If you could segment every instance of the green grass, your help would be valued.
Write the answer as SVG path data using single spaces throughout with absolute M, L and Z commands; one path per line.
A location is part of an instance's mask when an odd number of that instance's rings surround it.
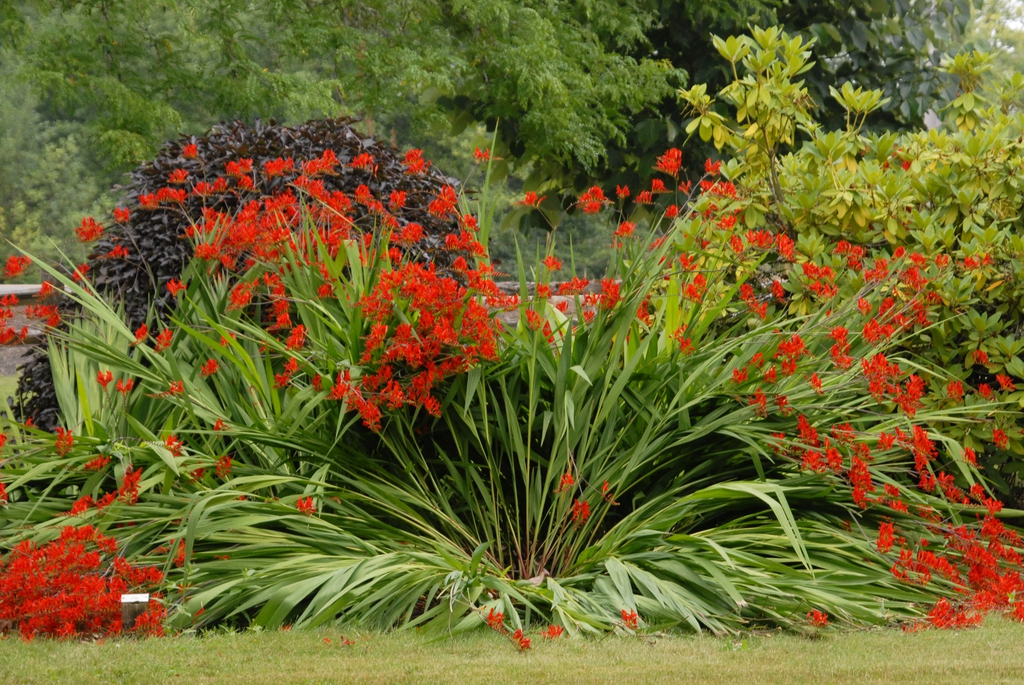
M 0 376 L 0 401 L 6 402 L 7 398 L 11 397 L 14 393 L 17 387 L 18 377 L 16 374 L 11 376 Z
M 929 631 L 909 635 L 896 630 L 827 633 L 818 640 L 791 635 L 770 635 L 739 639 L 704 637 L 623 638 L 545 641 L 534 636 L 534 649 L 521 654 L 496 634 L 480 631 L 452 640 L 429 642 L 415 633 L 379 634 L 347 634 L 356 644 L 341 647 L 339 631 L 212 634 L 198 638 L 155 639 L 141 642 L 118 640 L 95 643 L 38 641 L 27 644 L 13 637 L 0 644 L 0 682 L 7 684 L 38 683 L 110 684 L 119 683 L 223 683 L 245 685 L 305 683 L 559 683 L 608 683 L 638 685 L 649 683 L 724 683 L 739 685 L 762 683 L 937 683 L 974 682 L 987 684 L 1024 682 L 1024 626 L 993 617 L 982 628 L 964 631 Z

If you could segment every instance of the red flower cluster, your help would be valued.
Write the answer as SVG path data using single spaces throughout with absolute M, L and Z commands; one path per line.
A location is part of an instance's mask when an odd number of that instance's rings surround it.
M 541 631 L 541 635 L 546 639 L 555 639 L 562 636 L 564 632 L 563 626 L 553 624 Z
M 348 369 L 340 373 L 330 395 L 332 399 L 343 399 L 361 414 L 366 425 L 375 430 L 379 429 L 382 407 L 392 410 L 408 405 L 424 408 L 433 415 L 440 415 L 440 404 L 432 392 L 446 378 L 466 371 L 481 360 L 492 359 L 497 355 L 496 328 L 487 308 L 472 295 L 473 291 L 450 278 L 439 276 L 433 267 L 408 262 L 396 269 L 383 272 L 372 292 L 363 297 L 358 305 L 371 326 L 362 361 L 367 367 L 358 383 L 352 383 Z M 476 291 L 484 295 L 499 295 L 492 282 L 480 278 L 480 271 L 468 270 L 467 274 Z
M 819 610 L 815 609 L 807 613 L 808 620 L 813 627 L 820 628 L 827 627 L 829 623 L 828 614 Z
M 23 342 L 27 336 L 28 332 L 27 326 L 18 331 L 8 325 L 10 320 L 14 317 L 14 312 L 12 308 L 17 305 L 19 301 L 17 296 L 13 295 L 6 295 L 0 298 L 0 345 L 7 344 L 19 344 Z M 45 282 L 42 286 L 46 287 L 50 284 Z M 43 296 L 41 287 L 40 294 L 41 299 Z M 59 323 L 59 314 L 55 313 Z
M 116 542 L 91 526 L 73 527 L 62 528 L 59 538 L 41 546 L 29 541 L 20 542 L 0 563 L 0 624 L 10 622 L 25 639 L 43 636 L 64 638 L 107 635 L 121 632 L 121 593 L 152 588 L 163 582 L 163 575 L 156 567 L 137 567 L 116 556 Z M 163 611 L 155 601 L 136 625 L 135 631 L 161 635 Z
M 594 186 L 589 189 L 579 196 L 577 204 L 585 214 L 597 214 L 609 201 L 605 196 L 603 190 L 598 186 Z
M 80 242 L 90 242 L 96 240 L 102 236 L 104 232 L 103 227 L 96 222 L 92 217 L 86 217 L 75 230 L 76 234 Z

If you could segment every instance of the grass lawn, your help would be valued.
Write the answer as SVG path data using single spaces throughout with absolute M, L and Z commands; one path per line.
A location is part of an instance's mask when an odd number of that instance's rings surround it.
M 203 637 L 93 643 L 38 641 L 27 644 L 14 637 L 0 642 L 0 682 L 7 684 L 38 683 L 96 684 L 137 683 L 224 683 L 252 685 L 302 683 L 485 683 L 495 685 L 502 683 L 607 683 L 641 685 L 648 683 L 726 683 L 730 685 L 765 683 L 886 683 L 1024 683 L 1024 626 L 992 617 L 982 628 L 957 632 L 937 630 L 908 635 L 896 630 L 831 633 L 814 640 L 792 635 L 757 636 L 745 640 L 696 636 L 644 639 L 612 637 L 601 640 L 572 640 L 544 641 L 534 635 L 534 648 L 521 654 L 496 634 L 480 631 L 451 640 L 428 642 L 415 633 L 379 634 L 347 634 L 356 644 L 342 647 L 340 631 L 211 634 Z
M 11 376 L 0 376 L 0 399 L 5 405 L 7 399 L 14 394 L 17 386 L 18 377 L 15 375 Z

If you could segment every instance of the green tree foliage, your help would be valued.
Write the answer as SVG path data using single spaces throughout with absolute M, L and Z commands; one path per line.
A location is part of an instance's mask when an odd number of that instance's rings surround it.
M 509 159 L 531 164 L 534 178 L 565 187 L 617 171 L 645 175 L 651 153 L 680 130 L 671 95 L 689 76 L 718 89 L 729 78 L 712 50 L 710 35 L 743 29 L 747 22 L 776 22 L 792 32 L 818 38 L 822 58 L 807 75 L 811 93 L 833 116 L 840 112 L 827 102 L 828 86 L 844 83 L 885 89 L 889 102 L 877 122 L 902 125 L 919 121 L 941 90 L 934 54 L 958 36 L 969 16 L 968 0 L 858 0 L 854 2 L 800 2 L 779 6 L 765 0 L 650 3 L 640 0 L 556 4 L 502 0 L 475 2 L 349 1 L 250 3 L 236 1 L 157 3 L 123 0 L 88 2 L 40 0 L 6 12 L 8 25 L 19 24 L 7 40 L 25 61 L 24 75 L 46 99 L 48 115 L 86 122 L 109 163 L 122 169 L 151 156 L 159 142 L 181 129 L 205 128 L 221 117 L 277 116 L 287 119 L 344 111 L 436 124 L 448 115 L 456 129 L 474 121 L 498 128 Z
M 986 0 L 982 8 L 974 14 L 965 36 L 967 48 L 979 46 L 992 52 L 994 59 L 994 67 L 1002 76 L 1008 76 L 1015 72 L 1024 73 L 1024 5 L 1016 0 Z
M 154 3 L 133 0 L 0 3 L 4 70 L 31 88 L 39 124 L 13 139 L 38 158 L 57 136 L 89 158 L 87 176 L 46 189 L 47 219 L 18 218 L 33 205 L 4 204 L 6 238 L 24 240 L 13 226 L 45 225 L 50 235 L 65 235 L 119 174 L 151 157 L 162 142 L 180 132 L 200 133 L 221 119 L 271 117 L 292 123 L 313 116 L 355 114 L 367 117 L 368 133 L 429 149 L 443 169 L 454 167 L 456 145 L 424 145 L 481 126 L 499 133 L 495 151 L 513 174 L 509 188 L 533 190 L 546 197 L 546 217 L 523 209 L 505 214 L 503 226 L 520 228 L 533 246 L 570 206 L 570 190 L 579 191 L 596 179 L 631 186 L 644 182 L 664 145 L 682 142 L 685 122 L 672 94 L 689 80 L 706 84 L 713 93 L 733 77 L 712 46 L 710 35 L 743 31 L 749 23 L 779 23 L 792 33 L 817 38 L 817 60 L 804 75 L 810 97 L 822 108 L 814 115 L 829 126 L 841 120 L 844 113 L 828 96 L 828 87 L 845 83 L 883 90 L 887 104 L 871 114 L 868 126 L 903 126 L 919 122 L 923 112 L 942 99 L 944 81 L 936 71 L 937 54 L 956 42 L 971 9 L 968 1 L 883 0 L 777 3 L 761 0 L 652 3 L 640 0 L 553 4 L 507 0 L 475 2 L 348 1 L 248 3 L 238 1 Z M 580 263 L 599 273 L 607 258 L 596 245 L 608 235 L 586 221 L 572 220 L 563 233 L 572 235 Z M 689 168 L 697 169 L 707 151 L 691 144 L 686 149 Z M 512 255 L 514 236 L 500 236 L 499 255 Z M 7 178 L 0 192 L 20 194 Z
M 113 197 L 106 193 L 114 177 L 98 168 L 90 151 L 88 136 L 82 125 L 74 122 L 46 122 L 36 111 L 36 101 L 26 85 L 0 80 L 0 157 L 4 162 L 0 167 L 0 235 L 5 240 L 0 247 L 0 257 L 5 259 L 20 248 L 55 260 L 63 253 L 76 263 L 84 257 L 84 251 L 74 240 L 72 229 L 88 214 L 104 214 L 113 206 Z M 30 280 L 39 280 L 39 272 L 25 275 Z

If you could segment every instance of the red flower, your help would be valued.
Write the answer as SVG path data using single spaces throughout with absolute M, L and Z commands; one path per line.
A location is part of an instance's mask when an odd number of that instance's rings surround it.
M 960 381 L 950 381 L 947 385 L 946 389 L 948 397 L 951 399 L 958 402 L 963 400 L 964 392 L 963 383 Z
M 489 608 L 489 612 L 485 620 L 490 628 L 499 632 L 505 632 L 504 623 L 504 614 L 501 612 L 496 612 L 493 608 Z
M 406 245 L 410 245 L 420 241 L 423 236 L 423 228 L 419 223 L 413 222 L 409 222 L 402 230 L 397 241 L 401 244 Z
M 572 488 L 575 484 L 575 480 L 570 472 L 567 472 L 562 475 L 559 485 L 555 492 L 559 494 L 566 492 Z
M 113 211 L 113 217 L 115 222 L 123 224 L 128 222 L 130 218 L 130 211 L 126 208 L 115 208 Z
M 438 196 L 428 204 L 428 210 L 430 214 L 443 218 L 454 211 L 458 201 L 454 188 L 448 184 L 442 187 Z
M 666 173 L 676 178 L 682 163 L 682 154 L 680 149 L 673 148 L 668 150 L 665 154 L 659 157 L 655 169 Z
M 807 613 L 807 617 L 812 626 L 819 628 L 825 628 L 829 623 L 828 614 L 815 609 Z
M 622 221 L 613 235 L 616 237 L 630 237 L 633 235 L 636 225 L 634 222 Z
M 188 175 L 188 171 L 184 169 L 175 169 L 168 175 L 168 182 L 172 184 L 183 184 L 187 182 Z
M 518 205 L 524 206 L 539 207 L 540 204 L 547 196 L 538 196 L 535 191 L 530 191 L 525 194 L 523 199 L 517 202 Z
M 187 159 L 195 159 L 197 156 L 197 145 L 193 143 L 189 143 L 182 147 L 182 156 Z
M 249 305 L 252 299 L 255 283 L 239 282 L 232 289 L 229 295 L 229 304 L 227 308 L 228 311 L 238 309 L 242 309 Z
M 99 455 L 84 464 L 84 470 L 89 471 L 96 471 L 100 470 L 110 463 L 111 458 L 107 456 Z
M 305 344 L 307 330 L 304 325 L 298 325 L 292 329 L 291 333 L 286 342 L 287 349 L 296 350 L 301 349 Z
M 31 259 L 25 256 L 20 256 L 14 255 L 7 259 L 4 272 L 4 276 L 8 278 L 16 277 L 22 274 L 25 267 L 31 263 Z
M 556 625 L 552 624 L 547 628 L 541 631 L 541 635 L 546 639 L 555 639 L 563 635 L 564 629 L 561 625 Z
M 292 158 L 284 159 L 279 157 L 274 160 L 268 160 L 263 163 L 263 171 L 264 175 L 271 178 L 281 176 L 285 173 L 292 171 L 294 164 Z
M 418 149 L 412 149 L 406 152 L 403 163 L 407 168 L 406 173 L 411 174 L 423 174 L 430 165 L 430 162 L 423 159 L 422 154 L 422 150 Z
M 1009 445 L 1009 439 L 1006 433 L 1001 429 L 993 429 L 993 441 L 995 445 L 1001 449 L 1007 449 Z
M 113 379 L 113 375 L 111 371 L 108 370 L 104 371 L 97 371 L 97 382 L 106 390 L 109 384 Z
M 388 207 L 392 212 L 396 212 L 406 205 L 407 194 L 403 191 L 395 190 L 390 193 Z
M 558 259 L 552 255 L 548 255 L 542 262 L 546 268 L 550 271 L 559 271 L 562 267 L 562 261 Z
M 252 166 L 253 160 L 248 158 L 243 158 L 237 161 L 228 161 L 225 168 L 225 174 L 231 177 L 240 178 L 252 172 Z
M 786 292 L 781 282 L 777 279 L 774 279 L 772 285 L 772 293 L 774 298 L 780 302 L 785 302 Z
M 96 222 L 92 217 L 86 217 L 75 230 L 75 232 L 80 242 L 90 242 L 99 238 L 103 235 L 104 231 L 103 227 Z
M 524 651 L 530 649 L 531 645 L 531 640 L 525 637 L 521 629 L 517 629 L 511 636 L 512 641 L 518 647 L 520 651 Z
M 577 204 L 585 214 L 596 214 L 601 210 L 608 201 L 601 188 L 597 186 L 593 186 L 579 196 Z
M 168 187 L 163 187 L 157 193 L 157 201 L 161 203 L 171 203 L 184 204 L 187 198 L 187 191 L 183 189 L 176 189 Z
M 589 517 L 590 513 L 590 509 L 589 502 L 576 499 L 572 507 L 571 514 L 572 522 L 577 525 L 581 525 L 585 523 Z
M 195 255 L 198 259 L 207 260 L 215 260 L 219 258 L 219 251 L 216 246 L 208 243 L 201 243 L 195 247 Z
M 173 333 L 171 329 L 165 328 L 160 332 L 156 338 L 154 348 L 156 352 L 160 352 L 164 351 L 170 347 L 172 342 Z
M 122 245 L 117 245 L 102 257 L 104 258 L 115 259 L 121 259 L 129 257 L 129 251 Z
M 116 384 L 116 390 L 126 396 L 133 388 L 134 383 L 133 379 L 129 379 L 125 383 L 123 379 L 119 379 Z
M 308 516 L 315 514 L 317 510 L 312 497 L 308 495 L 307 497 L 299 498 L 296 503 L 296 508 L 302 513 Z
M 479 148 L 475 148 L 474 153 L 475 163 L 478 163 L 490 161 L 491 157 L 490 149 L 486 148 L 482 150 Z
M 65 456 L 72 450 L 74 443 L 74 436 L 72 432 L 62 427 L 57 427 L 56 432 L 57 436 L 55 442 L 55 449 L 59 457 Z
M 588 287 L 590 282 L 589 279 L 580 279 L 579 277 L 575 277 L 571 280 L 560 284 L 557 290 L 557 294 L 560 296 L 573 296 L 581 293 Z
M 959 629 L 976 625 L 982 621 L 983 615 L 978 612 L 970 612 L 965 608 L 958 609 L 954 607 L 947 598 L 941 598 L 928 614 L 928 621 L 937 628 L 944 629 Z
M 822 381 L 819 377 L 817 373 L 814 373 L 808 380 L 811 386 L 817 394 L 822 394 Z
M 183 447 L 183 442 L 174 435 L 168 435 L 165 439 L 164 445 L 174 457 L 179 457 L 182 455 Z
M 177 297 L 178 293 L 187 289 L 187 287 L 177 279 L 171 279 L 167 284 L 167 290 L 171 293 L 172 297 Z
M 710 175 L 716 175 L 720 173 L 721 161 L 714 161 L 713 163 L 711 159 L 707 159 L 705 163 L 705 172 Z
M 894 525 L 891 521 L 880 524 L 878 539 L 876 545 L 879 552 L 883 554 L 888 553 L 892 548 L 895 542 L 894 529 Z
M 1012 380 L 1008 375 L 1002 374 L 998 374 L 996 378 L 1002 390 L 1009 392 L 1014 392 L 1016 389 L 1015 385 Z
M 679 344 L 680 352 L 685 355 L 691 354 L 694 350 L 691 338 L 684 336 L 687 329 L 686 325 L 683 325 L 674 332 L 672 336 Z
M 362 153 L 353 158 L 349 166 L 354 169 L 368 169 L 372 167 L 374 160 L 373 156 L 368 153 Z
M 27 641 L 36 636 L 63 638 L 104 635 L 120 632 L 121 594 L 163 583 L 163 574 L 155 567 L 137 567 L 116 556 L 117 543 L 91 526 L 62 528 L 59 538 L 40 546 L 28 541 L 19 543 L 12 554 L 12 563 L 0 567 L 0 613 Z M 147 618 L 142 626 L 136 623 L 136 631 L 159 635 L 162 617 L 157 619 Z
M 232 458 L 227 455 L 219 457 L 216 467 L 216 475 L 224 481 L 230 475 L 232 468 Z
M 617 198 L 622 199 L 628 198 L 630 195 L 630 190 L 628 186 L 620 186 L 616 185 L 616 194 Z
M 288 385 L 292 376 L 298 369 L 298 363 L 296 359 L 292 358 L 284 365 L 284 372 L 279 374 L 275 374 L 275 387 L 279 388 L 283 388 Z
M 200 370 L 200 375 L 205 378 L 211 376 L 217 372 L 219 367 L 218 363 L 214 358 L 210 358 L 203 365 Z
M 621 614 L 623 622 L 626 628 L 633 630 L 638 629 L 638 616 L 636 610 L 630 610 L 622 609 Z
M 613 279 L 605 278 L 601 280 L 601 292 L 599 296 L 599 307 L 604 310 L 608 311 L 614 308 L 617 303 L 621 300 L 620 291 L 620 283 Z

